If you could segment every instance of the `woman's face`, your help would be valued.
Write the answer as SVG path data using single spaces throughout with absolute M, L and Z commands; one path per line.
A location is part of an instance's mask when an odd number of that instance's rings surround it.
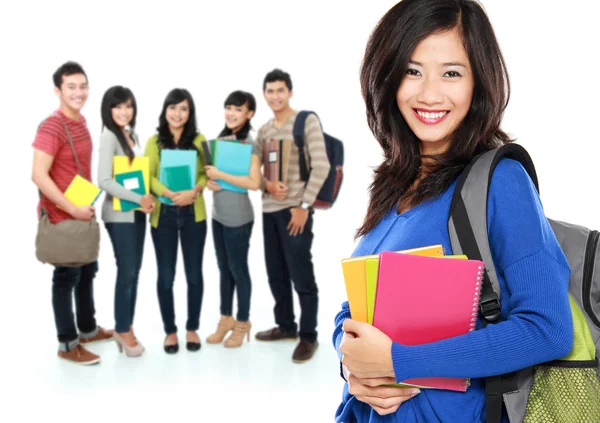
M 122 129 L 126 127 L 130 123 L 133 118 L 134 113 L 134 109 L 131 100 L 127 100 L 127 101 L 119 104 L 111 109 L 112 118 L 115 123 L 118 127 Z
M 190 114 L 188 100 L 183 100 L 182 102 L 175 104 L 167 106 L 166 113 L 166 119 L 168 123 L 171 130 L 182 130 L 187 122 Z
M 252 118 L 254 111 L 249 111 L 247 104 L 241 105 L 243 106 L 229 105 L 225 106 L 224 112 L 226 125 L 233 133 L 237 133 L 245 125 L 248 120 Z
M 422 154 L 432 154 L 444 152 L 448 145 L 449 137 L 463 121 L 470 108 L 474 87 L 474 80 L 468 57 L 458 33 L 454 30 L 446 33 L 431 34 L 418 44 L 411 57 L 406 74 L 399 87 L 396 97 L 399 109 L 410 128 L 420 140 Z

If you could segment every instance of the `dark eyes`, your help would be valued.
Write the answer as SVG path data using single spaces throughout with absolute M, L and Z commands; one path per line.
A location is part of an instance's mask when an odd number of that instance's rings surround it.
M 450 78 L 457 78 L 462 76 L 459 72 L 455 71 L 449 71 L 445 73 L 444 73 L 443 77 Z M 406 75 L 415 76 L 419 76 L 421 75 L 419 71 L 415 69 L 410 68 L 406 70 Z
M 462 75 L 455 71 L 449 71 L 445 73 L 444 76 L 447 76 L 451 78 L 459 77 Z

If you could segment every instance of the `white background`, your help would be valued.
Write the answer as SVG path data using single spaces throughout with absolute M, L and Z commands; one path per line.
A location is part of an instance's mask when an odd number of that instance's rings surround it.
M 345 295 L 339 261 L 354 250 L 353 234 L 365 214 L 372 168 L 380 162 L 380 149 L 367 128 L 358 79 L 359 67 L 370 30 L 395 1 L 258 0 L 141 2 L 56 0 L 44 2 L 3 2 L 0 9 L 2 167 L 1 248 L 1 373 L 3 421 L 23 421 L 39 418 L 56 422 L 70 419 L 132 421 L 146 419 L 239 422 L 261 416 L 257 422 L 330 421 L 341 397 L 338 361 L 330 342 L 334 318 Z M 272 116 L 261 94 L 263 75 L 277 66 L 291 73 L 294 86 L 293 108 L 317 110 L 327 131 L 345 142 L 345 181 L 334 209 L 316 214 L 313 254 L 321 296 L 319 322 L 321 348 L 313 360 L 300 366 L 290 363 L 294 343 L 262 344 L 254 340 L 234 351 L 205 344 L 197 355 L 183 350 L 174 357 L 162 352 L 163 335 L 155 287 L 156 271 L 153 247 L 148 233 L 134 328 L 148 351 L 141 359 L 127 359 L 110 343 L 90 348 L 103 356 L 101 365 L 85 369 L 58 360 L 51 304 L 51 267 L 37 263 L 34 253 L 36 190 L 31 181 L 32 142 L 37 124 L 58 106 L 50 75 L 65 60 L 80 61 L 89 76 L 90 97 L 83 111 L 96 144 L 100 134 L 100 100 L 106 88 L 117 84 L 131 87 L 139 103 L 137 132 L 143 141 L 154 133 L 164 97 L 172 87 L 188 88 L 196 100 L 198 127 L 208 138 L 216 136 L 223 126 L 222 103 L 230 92 L 237 89 L 253 92 L 258 101 L 255 129 Z M 530 151 L 537 167 L 546 215 L 600 229 L 600 220 L 593 203 L 597 203 L 599 74 L 597 18 L 600 8 L 596 1 L 484 0 L 507 62 L 513 92 L 503 127 Z M 251 195 L 257 217 L 250 249 L 253 289 L 251 319 L 257 331 L 273 325 L 271 293 L 268 288 L 263 257 L 260 195 Z M 103 228 L 100 268 L 95 287 L 98 323 L 112 328 L 115 269 L 110 242 Z M 205 289 L 200 332 L 202 340 L 214 330 L 218 317 L 218 272 L 209 228 L 204 261 Z M 182 346 L 185 341 L 185 282 L 180 260 L 176 282 L 176 312 Z M 96 177 L 97 144 L 93 170 Z M 209 211 L 212 196 L 206 196 Z

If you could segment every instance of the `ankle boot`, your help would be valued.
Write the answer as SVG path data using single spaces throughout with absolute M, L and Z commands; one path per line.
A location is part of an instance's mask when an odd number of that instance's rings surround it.
M 221 343 L 229 331 L 233 329 L 235 325 L 235 319 L 231 316 L 224 316 L 222 315 L 218 323 L 217 329 L 214 334 L 209 335 L 206 340 L 208 344 L 212 344 Z
M 244 337 L 246 336 L 249 343 L 250 337 L 251 324 L 249 321 L 245 322 L 236 321 L 233 330 L 231 334 L 224 342 L 224 346 L 228 348 L 234 348 L 239 347 L 242 345 Z

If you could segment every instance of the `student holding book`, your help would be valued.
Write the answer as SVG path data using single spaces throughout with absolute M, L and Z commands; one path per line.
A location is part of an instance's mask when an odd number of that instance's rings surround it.
M 86 120 L 81 112 L 87 100 L 89 92 L 87 75 L 80 64 L 73 62 L 66 62 L 57 69 L 53 75 L 54 89 L 60 104 L 59 108 L 40 125 L 33 144 L 34 154 L 32 177 L 33 181 L 40 192 L 40 201 L 38 211 L 46 213 L 51 223 L 56 224 L 71 219 L 88 222 L 95 217 L 95 208 L 91 206 L 76 207 L 63 194 L 80 170 L 87 181 L 91 181 L 92 143 Z M 98 261 L 86 265 L 74 267 L 55 266 L 52 281 L 52 304 L 59 345 L 58 357 L 76 364 L 87 365 L 98 363 L 101 358 L 81 345 L 112 339 L 112 331 L 105 330 L 96 324 L 93 285 L 98 268 Z M 73 311 L 73 297 L 75 301 L 77 323 Z
M 395 251 L 441 243 L 447 255 L 452 251 L 447 225 L 449 207 L 457 179 L 467 163 L 476 155 L 512 141 L 500 126 L 508 98 L 508 77 L 500 48 L 489 20 L 481 6 L 474 0 L 402 0 L 380 20 L 367 45 L 360 76 L 369 126 L 383 150 L 384 160 L 375 173 L 367 215 L 356 235 L 362 237 L 353 254 L 359 256 Z M 488 201 L 488 236 L 501 290 L 501 322 L 484 327 L 479 320 L 476 329 L 464 335 L 421 345 L 407 346 L 394 342 L 376 327 L 350 319 L 347 301 L 336 318 L 333 342 L 341 361 L 342 376 L 346 381 L 342 401 L 336 413 L 336 422 L 373 422 L 386 421 L 419 422 L 483 422 L 486 418 L 486 398 L 484 378 L 510 372 L 567 355 L 572 348 L 573 334 L 567 291 L 570 272 L 569 266 L 544 213 L 536 188 L 521 165 L 511 159 L 502 159 L 492 177 Z M 433 389 L 416 390 L 382 385 L 423 377 L 472 378 L 466 393 Z M 508 420 L 504 409 L 503 422 Z
M 187 301 L 186 346 L 189 351 L 198 351 L 201 346 L 198 330 L 203 293 L 203 283 L 202 266 L 207 227 L 203 190 L 206 185 L 205 161 L 201 146 L 204 136 L 197 131 L 194 100 L 186 89 L 174 89 L 166 96 L 159 119 L 158 133 L 150 138 L 146 145 L 145 154 L 150 161 L 151 192 L 158 196 L 151 217 L 151 233 L 156 255 L 158 275 L 157 289 L 160 309 L 166 335 L 163 349 L 170 354 L 177 353 L 179 348 L 178 343 L 173 294 L 178 245 L 181 242 L 187 285 Z M 167 153 L 172 150 L 189 152 L 184 154 L 193 156 L 193 179 L 188 175 L 188 189 L 173 191 L 163 183 L 161 160 L 166 160 Z
M 120 86 L 113 86 L 106 91 L 102 99 L 101 112 L 103 130 L 100 140 L 100 149 L 98 167 L 98 177 L 99 185 L 106 193 L 102 209 L 102 217 L 113 246 L 117 269 L 114 309 L 115 319 L 115 331 L 113 335 L 120 351 L 125 350 L 126 355 L 132 357 L 140 356 L 144 351 L 144 347 L 137 339 L 133 330 L 133 323 L 139 274 L 142 262 L 146 228 L 146 214 L 154 211 L 154 199 L 150 194 L 142 195 L 127 188 L 116 181 L 113 176 L 115 174 L 114 157 L 126 157 L 128 162 L 132 163 L 136 157 L 144 156 L 138 138 L 134 131 L 137 111 L 136 100 L 130 89 Z M 115 210 L 114 198 L 139 204 L 139 210 Z
M 248 92 L 234 91 L 225 99 L 225 126 L 217 139 L 229 139 L 240 140 L 252 146 L 249 176 L 238 176 L 227 173 L 213 166 L 206 166 L 206 172 L 209 179 L 207 186 L 213 193 L 212 230 L 220 277 L 221 316 L 216 331 L 207 338 L 207 342 L 214 344 L 222 342 L 225 347 L 240 347 L 246 335 L 249 341 L 251 325 L 249 318 L 251 287 L 251 281 L 248 264 L 249 243 L 254 221 L 253 208 L 248 195 L 247 190 L 258 190 L 261 184 L 260 159 L 257 148 L 250 134 L 252 118 L 256 110 L 256 102 L 254 96 Z M 244 189 L 246 192 L 237 192 L 227 189 L 223 189 L 217 180 L 221 180 Z M 233 295 L 237 290 L 238 310 L 234 320 L 233 315 Z M 223 343 L 225 337 L 231 330 L 231 334 Z

